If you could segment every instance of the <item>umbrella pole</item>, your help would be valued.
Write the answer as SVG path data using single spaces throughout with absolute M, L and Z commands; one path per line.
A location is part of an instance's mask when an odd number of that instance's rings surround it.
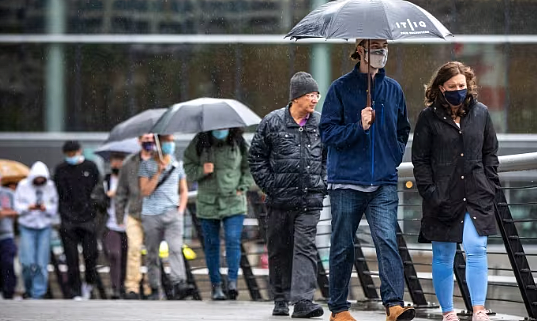
M 372 104 L 371 91 L 371 84 L 372 80 L 370 58 L 370 39 L 367 40 L 368 46 L 368 54 L 367 52 L 368 57 L 367 62 L 368 60 L 368 72 L 367 76 L 368 80 L 367 97 L 367 106 L 373 108 Z M 370 123 L 371 126 L 374 123 L 375 119 L 375 110 L 373 109 L 372 113 L 372 117 Z
M 367 94 L 367 102 L 366 106 L 368 107 L 372 107 L 371 96 L 371 78 L 370 51 L 370 39 L 367 40 L 368 51 L 367 56 L 368 54 L 368 60 L 367 58 L 368 64 L 368 72 L 367 77 L 368 81 Z

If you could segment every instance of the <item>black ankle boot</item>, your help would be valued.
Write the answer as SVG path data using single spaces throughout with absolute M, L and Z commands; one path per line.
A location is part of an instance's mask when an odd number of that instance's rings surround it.
M 227 292 L 229 300 L 236 300 L 238 296 L 237 281 L 235 280 L 230 280 L 228 283 L 228 292 Z
M 225 294 L 223 292 L 221 284 L 213 284 L 212 287 L 212 300 L 226 300 L 227 298 Z

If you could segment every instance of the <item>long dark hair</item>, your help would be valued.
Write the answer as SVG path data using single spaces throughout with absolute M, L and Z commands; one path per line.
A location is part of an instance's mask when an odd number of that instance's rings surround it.
M 425 90 L 425 98 L 424 102 L 426 106 L 430 106 L 437 102 L 447 110 L 450 115 L 456 117 L 465 114 L 472 100 L 477 99 L 477 90 L 476 79 L 474 71 L 469 67 L 460 62 L 454 61 L 453 62 L 449 62 L 441 66 L 431 79 Z M 453 114 L 449 104 L 446 100 L 439 87 L 449 80 L 453 77 L 462 73 L 466 78 L 467 86 L 467 95 L 461 107 L 457 112 L 455 116 Z
M 232 148 L 241 147 L 246 144 L 245 140 L 243 137 L 244 129 L 238 127 L 236 128 L 230 128 L 228 136 L 225 140 L 219 140 L 213 137 L 210 131 L 204 132 L 197 134 L 198 139 L 196 149 L 198 156 L 201 155 L 204 149 L 209 149 L 215 146 L 221 146 L 225 144 L 232 146 Z

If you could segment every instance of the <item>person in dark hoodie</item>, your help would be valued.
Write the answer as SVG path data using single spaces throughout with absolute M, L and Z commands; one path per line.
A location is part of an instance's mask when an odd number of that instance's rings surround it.
M 81 145 L 76 141 L 66 141 L 62 149 L 66 159 L 56 167 L 54 177 L 59 199 L 59 211 L 61 219 L 60 234 L 62 239 L 68 270 L 68 282 L 71 292 L 71 298 L 80 299 L 82 295 L 82 285 L 80 275 L 78 245 L 82 245 L 85 264 L 85 279 L 90 293 L 98 278 L 96 267 L 96 263 L 98 255 L 97 246 L 97 237 L 95 219 L 95 208 L 91 198 L 91 193 L 98 182 L 100 174 L 94 162 L 85 159 L 82 155 Z
M 387 61 L 388 45 L 386 40 L 359 40 L 351 57 L 359 61 L 351 72 L 334 81 L 329 89 L 324 104 L 319 128 L 323 144 L 328 147 L 327 171 L 328 179 L 328 191 L 331 203 L 332 225 L 330 256 L 330 299 L 328 303 L 331 313 L 330 321 L 355 321 L 348 311 L 350 304 L 347 300 L 349 285 L 354 259 L 354 242 L 355 234 L 364 212 L 369 224 L 378 259 L 381 297 L 386 310 L 386 321 L 412 320 L 416 314 L 412 307 L 403 308 L 404 282 L 404 271 L 396 240 L 398 199 L 397 188 L 398 177 L 397 168 L 402 160 L 410 130 L 405 99 L 401 86 L 394 80 L 386 76 L 384 67 Z M 371 106 L 367 105 L 368 72 L 368 64 L 371 72 Z M 367 57 L 368 49 L 371 57 L 369 62 Z
M 110 265 L 110 286 L 111 284 L 110 299 L 118 299 L 125 296 L 124 284 L 126 276 L 127 260 L 127 253 L 128 249 L 127 236 L 125 229 L 126 223 L 126 216 L 123 216 L 123 221 L 119 222 L 117 220 L 115 210 L 115 199 L 119 178 L 119 173 L 126 155 L 122 153 L 112 153 L 110 157 L 110 173 L 106 174 L 103 181 L 95 187 L 92 196 L 96 201 L 100 212 L 106 212 L 105 216 L 105 230 L 102 235 L 98 235 L 102 238 L 103 249 Z

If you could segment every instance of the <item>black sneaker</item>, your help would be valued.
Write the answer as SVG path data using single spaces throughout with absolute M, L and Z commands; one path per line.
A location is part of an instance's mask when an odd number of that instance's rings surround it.
M 181 281 L 178 283 L 173 285 L 173 299 L 176 300 L 183 300 L 189 296 L 191 296 L 193 291 L 190 286 L 186 281 Z
M 306 300 L 302 300 L 295 304 L 293 313 L 291 317 L 294 318 L 307 318 L 318 317 L 323 316 L 324 312 L 321 306 L 310 301 Z
M 288 316 L 289 314 L 288 302 L 282 301 L 276 301 L 274 307 L 272 314 L 274 316 Z
M 125 295 L 124 298 L 127 300 L 139 300 L 140 298 L 139 294 L 132 291 L 131 291 Z
M 160 300 L 160 294 L 159 289 L 152 289 L 152 291 L 150 295 L 148 296 L 147 300 Z

